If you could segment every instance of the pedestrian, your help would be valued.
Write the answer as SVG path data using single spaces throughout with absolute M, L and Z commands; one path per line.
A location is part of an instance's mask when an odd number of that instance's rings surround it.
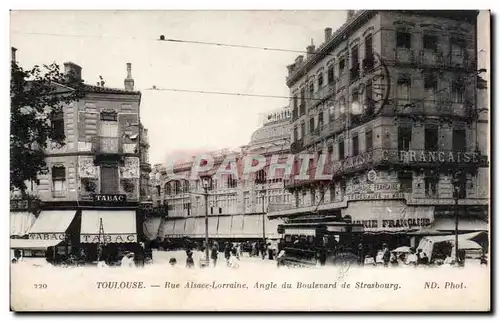
M 232 268 L 239 268 L 239 259 L 237 259 L 236 254 L 237 256 L 237 252 L 235 248 L 233 248 L 230 253 L 230 259 L 228 261 L 228 266 Z
M 215 268 L 217 263 L 218 255 L 218 249 L 217 242 L 214 242 L 214 243 L 211 250 L 211 258 L 213 262 L 213 267 Z
M 384 243 L 382 253 L 383 251 L 382 257 L 384 266 L 387 267 L 390 261 L 391 255 L 391 254 L 386 243 Z
M 229 262 L 231 255 L 231 246 L 229 242 L 226 242 L 224 250 L 224 254 L 227 266 L 228 264 L 229 266 Z
M 264 260 L 266 256 L 266 244 L 267 243 L 263 242 L 261 243 L 260 244 L 260 253 L 262 257 L 262 260 Z
M 416 256 L 417 260 L 417 265 L 423 264 L 422 259 L 423 258 L 422 249 L 418 249 Z
M 274 252 L 273 254 L 274 249 L 273 246 L 270 245 L 272 244 L 268 244 L 268 256 L 269 260 L 273 260 L 274 258 Z
M 169 262 L 170 266 L 175 267 L 177 263 L 177 262 L 176 258 L 173 258 L 173 257 L 169 259 Z
M 193 253 L 190 249 L 187 253 L 186 263 L 186 267 L 189 268 L 194 268 L 195 266 L 194 260 L 193 257 Z

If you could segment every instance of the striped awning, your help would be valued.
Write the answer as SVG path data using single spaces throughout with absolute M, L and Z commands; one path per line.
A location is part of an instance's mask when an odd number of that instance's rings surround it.
M 220 216 L 219 219 L 218 225 L 217 236 L 223 238 L 230 237 L 231 235 L 231 216 Z
M 35 214 L 28 212 L 10 212 L 10 236 L 17 236 L 22 237 L 28 234 L 33 225 L 36 220 Z
M 149 218 L 144 221 L 143 226 L 143 230 L 144 234 L 149 240 L 153 240 L 157 238 L 160 234 L 159 233 L 159 229 L 163 220 L 159 217 L 152 217 L 154 218 Z
M 243 236 L 243 223 L 244 215 L 233 215 L 231 218 L 231 226 L 230 233 L 231 237 L 238 238 L 244 237 Z

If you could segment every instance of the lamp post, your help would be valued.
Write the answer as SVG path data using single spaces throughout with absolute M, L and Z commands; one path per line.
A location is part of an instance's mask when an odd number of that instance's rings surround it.
M 455 219 L 455 261 L 458 266 L 459 260 L 459 251 L 458 236 L 459 214 L 458 208 L 459 190 L 460 189 L 459 182 L 459 178 L 461 174 L 459 171 L 454 173 L 454 177 L 452 182 L 453 184 L 453 191 Z

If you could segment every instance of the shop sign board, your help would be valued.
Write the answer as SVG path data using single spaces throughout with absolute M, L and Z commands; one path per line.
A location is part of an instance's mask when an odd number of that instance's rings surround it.
M 126 195 L 124 194 L 94 194 L 93 197 L 94 202 L 97 203 L 103 204 L 108 203 L 118 204 L 125 203 L 126 201 Z
M 133 233 L 134 234 L 125 233 L 123 234 L 82 234 L 80 237 L 80 241 L 83 243 L 137 243 L 137 234 Z
M 405 199 L 405 194 L 403 193 L 355 193 L 357 194 L 353 194 L 347 195 L 347 199 L 348 201 L 369 200 L 380 200 L 401 199 Z

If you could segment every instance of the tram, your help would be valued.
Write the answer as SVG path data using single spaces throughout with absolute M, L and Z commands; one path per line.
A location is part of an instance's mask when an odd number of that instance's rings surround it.
M 363 264 L 364 252 L 363 238 L 364 230 L 363 225 L 340 220 L 328 221 L 327 217 L 319 220 L 309 219 L 296 219 L 284 224 L 278 225 L 278 232 L 281 236 L 278 251 L 277 266 L 300 267 L 311 267 L 320 265 Z

